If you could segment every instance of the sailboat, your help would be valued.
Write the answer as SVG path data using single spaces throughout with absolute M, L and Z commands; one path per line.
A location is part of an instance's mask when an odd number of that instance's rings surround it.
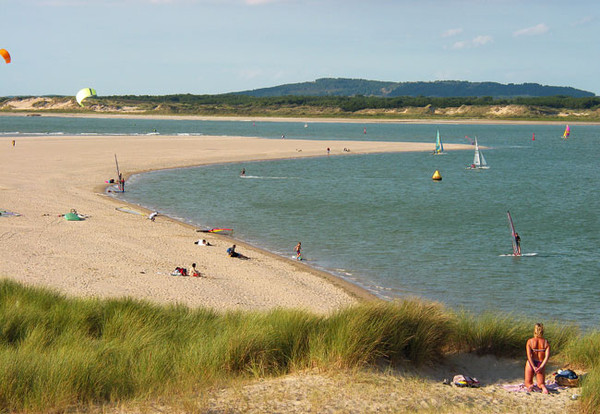
M 439 155 L 444 153 L 443 146 L 443 144 L 440 135 L 439 130 L 437 130 L 436 144 L 434 152 L 435 155 Z
M 570 129 L 569 125 L 566 125 L 565 131 L 564 132 L 562 138 L 566 140 L 569 137 L 570 133 Z
M 482 151 L 480 151 L 478 146 L 477 137 L 475 137 L 475 143 L 474 141 L 475 149 L 474 158 L 473 163 L 467 168 L 470 169 L 489 169 L 489 166 L 488 166 Z
M 507 211 L 507 216 L 511 233 L 512 239 L 513 255 L 516 256 L 521 256 L 520 239 L 518 235 L 518 233 L 516 233 L 512 218 L 510 212 L 511 211 Z

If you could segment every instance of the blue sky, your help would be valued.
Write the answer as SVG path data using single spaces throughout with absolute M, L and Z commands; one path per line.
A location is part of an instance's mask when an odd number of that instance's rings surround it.
M 73 95 L 82 87 L 95 87 L 101 96 L 122 94 L 157 95 L 177 93 L 212 94 L 246 90 L 332 77 L 393 81 L 465 80 L 510 83 L 534 82 L 553 86 L 571 86 L 600 94 L 600 0 L 281 0 L 0 0 L 0 46 L 11 53 L 13 63 L 0 65 L 0 96 L 57 94 Z

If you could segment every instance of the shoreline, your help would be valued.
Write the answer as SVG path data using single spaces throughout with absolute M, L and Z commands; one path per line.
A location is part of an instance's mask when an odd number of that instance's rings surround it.
M 115 113 L 58 113 L 54 112 L 48 113 L 23 110 L 23 112 L 0 112 L 0 116 L 36 116 L 74 118 L 121 119 L 146 119 L 212 121 L 253 122 L 251 121 L 266 122 L 315 123 L 323 123 L 384 124 L 421 124 L 425 125 L 438 124 L 467 125 L 563 125 L 567 123 L 571 125 L 600 125 L 600 122 L 588 121 L 553 121 L 523 120 L 481 119 L 475 118 L 455 119 L 451 118 L 441 119 L 424 119 L 354 118 L 338 118 L 334 117 L 322 118 L 302 117 L 228 116 L 190 115 L 169 115 L 126 113 L 119 114 Z
M 179 136 L 62 136 L 22 137 L 0 136 L 0 191 L 3 200 L 0 208 L 20 213 L 20 217 L 0 218 L 0 245 L 6 255 L 0 266 L 0 275 L 27 284 L 53 288 L 64 294 L 82 297 L 128 297 L 160 303 L 207 307 L 216 310 L 268 310 L 281 307 L 306 309 L 326 314 L 375 295 L 343 279 L 244 243 L 239 243 L 241 253 L 251 257 L 247 262 L 226 257 L 225 249 L 232 240 L 219 235 L 207 234 L 202 236 L 217 247 L 203 248 L 192 243 L 200 237 L 193 226 L 163 216 L 152 222 L 144 215 L 127 214 L 115 208 L 126 203 L 103 194 L 106 180 L 115 177 L 114 153 L 118 155 L 120 168 L 125 176 L 140 172 L 222 163 L 324 156 L 326 147 L 331 147 L 331 155 L 344 156 L 343 147 L 352 145 L 353 154 L 417 151 L 430 151 L 432 143 L 284 140 L 241 137 Z M 169 274 L 177 266 L 189 268 L 193 261 L 207 278 L 174 277 Z M 80 222 L 67 222 L 61 215 L 73 209 L 90 217 Z M 467 144 L 448 144 L 447 149 L 473 149 Z M 16 137 L 15 147 L 10 143 Z
M 276 260 L 281 260 L 286 262 L 302 271 L 307 272 L 325 280 L 329 283 L 341 288 L 359 301 L 382 300 L 373 293 L 366 289 L 324 270 L 320 270 L 300 261 L 296 261 L 277 254 L 268 250 L 247 242 L 228 235 L 215 233 L 214 236 L 219 239 L 227 240 L 229 244 L 235 244 L 243 249 L 247 249 L 259 251 L 266 256 L 271 257 Z M 108 199 L 116 205 L 125 205 L 134 209 L 143 210 L 149 215 L 152 211 L 145 207 L 123 200 L 118 199 L 107 194 L 107 190 L 114 184 L 106 184 L 108 185 L 98 187 L 96 191 L 97 195 L 106 195 Z M 176 225 L 196 231 L 198 227 L 186 222 L 161 213 L 159 212 L 160 216 Z M 135 171 L 123 176 L 126 180 L 134 175 L 139 175 L 159 170 Z M 199 165 L 183 168 L 193 168 L 211 164 L 201 164 Z M 168 168 L 166 170 L 177 170 L 181 168 Z M 260 162 L 260 160 L 251 160 L 256 161 Z

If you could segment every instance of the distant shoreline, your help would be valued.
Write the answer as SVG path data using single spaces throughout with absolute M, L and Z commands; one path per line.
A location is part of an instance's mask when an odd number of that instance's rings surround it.
M 35 111 L 15 111 L 13 112 L 0 112 L 0 116 L 42 116 L 47 117 L 113 119 L 154 119 L 177 120 L 218 121 L 261 122 L 336 123 L 375 124 L 422 124 L 426 125 L 437 124 L 476 125 L 568 125 L 600 125 L 600 121 L 573 121 L 569 120 L 559 121 L 523 120 L 481 119 L 477 118 L 465 119 L 450 118 L 440 119 L 423 119 L 361 118 L 326 117 L 324 118 L 304 117 L 230 116 L 188 115 L 168 115 L 124 113 L 66 113 Z

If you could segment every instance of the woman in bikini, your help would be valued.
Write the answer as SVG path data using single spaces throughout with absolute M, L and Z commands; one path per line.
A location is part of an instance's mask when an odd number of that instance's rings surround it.
M 544 337 L 544 328 L 542 323 L 536 323 L 534 329 L 534 336 L 528 340 L 526 345 L 527 361 L 525 368 L 525 385 L 528 391 L 533 390 L 533 377 L 536 377 L 538 387 L 541 389 L 544 394 L 548 394 L 548 391 L 545 385 L 545 368 L 550 355 L 550 347 L 548 342 Z

